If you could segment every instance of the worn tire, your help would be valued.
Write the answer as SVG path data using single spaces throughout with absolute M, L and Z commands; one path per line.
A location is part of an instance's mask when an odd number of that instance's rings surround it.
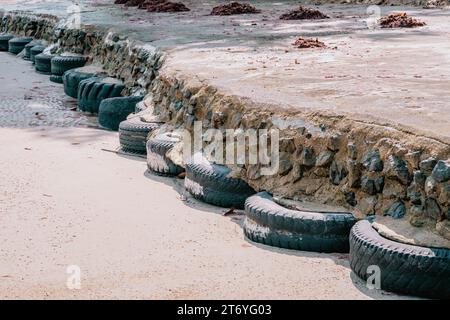
M 124 88 L 124 85 L 119 83 L 113 83 L 103 82 L 104 78 L 97 77 L 94 77 L 84 80 L 79 83 L 78 92 L 78 105 L 80 110 L 93 113 L 98 113 L 99 108 L 101 101 L 108 98 L 119 97 L 121 92 Z
M 30 60 L 30 54 L 31 48 L 37 45 L 37 43 L 33 41 L 25 45 L 24 50 L 25 48 L 25 54 L 23 58 L 26 60 Z
M 149 123 L 141 121 L 139 117 L 135 117 L 121 122 L 119 126 L 119 139 L 122 151 L 131 153 L 142 154 L 146 154 L 146 147 L 147 137 L 150 132 L 154 130 L 161 125 L 157 123 Z
M 63 76 L 64 90 L 65 94 L 66 94 L 71 97 L 77 99 L 78 97 L 78 93 L 79 83 L 84 80 L 91 78 L 95 76 L 95 73 L 83 72 L 77 70 L 75 69 L 71 69 L 73 70 L 66 71 Z
M 51 60 L 53 56 L 48 54 L 40 53 L 34 57 L 36 71 L 43 74 L 51 74 Z
M 256 192 L 243 180 L 227 177 L 231 170 L 225 166 L 210 163 L 205 160 L 199 162 L 193 162 L 186 164 L 186 170 L 185 187 L 195 198 L 220 207 L 242 209 L 247 198 Z
M 352 271 L 365 281 L 371 275 L 367 273 L 369 266 L 376 266 L 380 268 L 381 282 L 381 289 L 401 293 L 432 298 L 450 299 L 450 249 L 440 248 L 429 248 L 405 244 L 389 240 L 383 237 L 373 228 L 369 222 L 364 220 L 359 222 L 352 228 L 350 236 L 350 264 Z
M 174 146 L 180 139 L 172 136 L 168 133 L 164 133 L 155 136 L 147 141 L 147 165 L 149 170 L 154 173 L 159 175 L 168 176 L 176 176 L 185 171 L 185 169 L 177 165 L 170 160 L 166 155 Z
M 30 61 L 33 63 L 35 63 L 35 56 L 42 53 L 45 49 L 45 47 L 41 45 L 34 45 L 30 50 Z
M 63 83 L 63 79 L 62 76 L 56 75 L 50 75 L 49 80 L 52 82 L 56 83 L 61 84 Z
M 33 40 L 33 38 L 29 38 L 28 37 L 24 38 L 13 38 L 9 40 L 8 45 L 8 50 L 10 53 L 17 54 L 24 50 L 25 46 Z
M 57 75 L 62 76 L 66 71 L 84 66 L 86 62 L 86 58 L 81 56 L 57 56 L 52 58 L 51 63 L 51 71 L 53 75 Z
M 245 210 L 246 218 L 244 224 L 244 233 L 246 237 L 253 241 L 272 246 L 296 250 L 320 252 L 349 252 L 349 237 L 350 231 L 356 220 L 352 214 L 348 213 L 329 213 L 307 212 L 287 209 L 274 202 L 271 195 L 266 192 L 261 192 L 247 199 L 245 206 Z
M 5 34 L 7 35 L 0 35 L 0 51 L 8 51 L 9 47 L 9 40 L 13 39 L 14 37 L 15 36 Z
M 135 107 L 138 102 L 142 101 L 143 96 L 130 96 L 126 97 L 118 97 L 105 99 L 100 103 L 99 110 L 99 124 L 103 127 L 112 130 L 117 131 L 119 128 L 119 124 L 127 119 L 127 116 L 135 111 Z

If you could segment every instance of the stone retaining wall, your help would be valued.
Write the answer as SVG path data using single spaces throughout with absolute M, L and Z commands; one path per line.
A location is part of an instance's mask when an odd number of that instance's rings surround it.
M 281 109 L 274 106 L 253 105 L 250 101 L 224 95 L 215 88 L 200 83 L 192 79 L 183 79 L 183 75 L 171 75 L 163 69 L 153 85 L 151 97 L 156 113 L 175 128 L 184 127 L 191 130 L 195 121 L 202 121 L 204 128 L 233 129 L 242 128 L 268 129 L 275 128 L 280 130 L 280 168 L 277 176 L 264 176 L 260 174 L 260 166 L 254 165 L 232 166 L 235 176 L 241 177 L 257 190 L 264 190 L 284 196 L 341 205 L 353 210 L 360 217 L 378 214 L 407 219 L 416 227 L 427 227 L 450 239 L 450 154 L 450 146 L 442 142 L 390 127 L 354 121 L 341 116 L 315 112 L 310 113 Z
M 276 176 L 264 176 L 260 174 L 260 167 L 256 165 L 231 166 L 234 175 L 242 178 L 257 190 L 266 190 L 273 193 L 294 198 L 304 198 L 325 203 L 344 205 L 360 216 L 387 214 L 397 218 L 408 219 L 415 227 L 429 227 L 450 240 L 450 146 L 443 142 L 392 127 L 353 120 L 341 115 L 329 114 L 325 112 L 302 112 L 278 108 L 277 106 L 255 105 L 250 101 L 223 94 L 215 88 L 171 71 L 163 67 L 163 54 L 157 49 L 132 41 L 121 35 L 93 29 L 70 30 L 60 27 L 55 17 L 25 15 L 17 13 L 3 15 L 1 22 L 1 32 L 34 36 L 55 45 L 53 50 L 57 52 L 68 51 L 88 55 L 93 62 L 101 64 L 109 74 L 122 79 L 130 92 L 139 91 L 150 93 L 146 100 L 151 102 L 156 113 L 174 128 L 186 128 L 191 130 L 195 121 L 202 121 L 204 128 L 231 129 L 267 129 L 276 128 L 280 130 L 280 170 Z

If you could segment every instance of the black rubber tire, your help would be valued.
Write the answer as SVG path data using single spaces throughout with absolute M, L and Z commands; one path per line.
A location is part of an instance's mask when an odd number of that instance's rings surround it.
M 30 61 L 33 63 L 35 63 L 35 56 L 42 53 L 45 49 L 45 47 L 41 45 L 34 45 L 30 50 Z
M 247 198 L 256 193 L 244 180 L 227 177 L 231 170 L 225 166 L 209 163 L 203 163 L 192 162 L 186 164 L 186 172 L 185 187 L 194 197 L 207 203 L 222 207 L 229 208 L 242 209 Z
M 24 50 L 25 46 L 26 45 L 32 41 L 33 41 L 33 38 L 25 37 L 27 38 L 13 38 L 9 40 L 8 45 L 8 51 L 13 54 L 17 54 Z
M 25 45 L 24 50 L 25 48 L 25 52 L 24 59 L 26 60 L 30 60 L 30 52 L 31 48 L 37 45 L 37 43 L 33 41 Z
M 150 132 L 158 128 L 161 125 L 158 123 L 149 123 L 141 121 L 139 117 L 135 117 L 124 121 L 120 123 L 119 128 L 119 138 L 122 151 L 131 153 L 142 154 L 146 154 L 146 147 L 147 137 Z
M 0 35 L 0 51 L 8 51 L 9 47 L 9 40 L 13 39 L 15 37 L 11 35 L 3 34 L 5 35 Z
M 342 252 L 344 253 L 349 251 L 349 237 L 350 231 L 356 220 L 354 216 L 350 213 L 329 213 L 307 212 L 287 209 L 274 202 L 271 195 L 266 192 L 261 192 L 247 199 L 245 206 L 245 210 L 246 218 L 244 224 L 244 233 L 246 237 L 253 241 L 272 246 L 297 250 L 329 253 L 332 252 Z
M 72 70 L 66 71 L 63 76 L 64 90 L 65 94 L 66 94 L 71 97 L 77 99 L 78 97 L 78 93 L 79 83 L 84 80 L 91 78 L 95 76 L 95 73 L 80 72 L 79 70 L 73 69 Z
M 79 68 L 84 66 L 86 62 L 86 58 L 81 56 L 56 56 L 52 58 L 51 63 L 51 71 L 53 75 L 57 75 L 61 76 L 67 71 L 72 69 Z
M 369 276 L 367 272 L 369 266 L 374 265 L 379 266 L 381 273 L 381 289 L 401 293 L 431 298 L 450 299 L 450 249 L 440 248 L 429 248 L 405 244 L 389 240 L 383 237 L 374 229 L 368 221 L 363 220 L 359 222 L 352 228 L 350 236 L 350 265 L 353 272 L 366 281 Z
M 56 75 L 51 75 L 49 79 L 51 80 L 49 81 L 56 83 L 61 84 L 63 83 L 63 79 L 62 76 Z
M 80 110 L 93 113 L 98 113 L 99 108 L 101 101 L 108 98 L 118 97 L 121 95 L 121 91 L 125 88 L 123 84 L 102 82 L 103 78 L 97 77 L 93 77 L 88 79 L 84 80 L 79 83 L 78 92 L 78 105 Z
M 134 112 L 137 113 L 141 112 L 147 109 L 147 106 L 143 103 L 145 102 L 141 102 L 136 104 Z
M 112 130 L 117 131 L 119 128 L 119 124 L 127 119 L 128 115 L 134 112 L 136 104 L 141 101 L 145 97 L 141 96 L 130 96 L 126 97 L 118 97 L 105 99 L 100 103 L 99 110 L 99 124 L 103 127 Z
M 166 155 L 174 146 L 181 139 L 171 136 L 168 132 L 163 134 L 159 134 L 152 138 L 147 141 L 147 164 L 149 171 L 159 175 L 168 176 L 176 176 L 185 171 L 183 167 L 177 165 L 170 160 Z
M 34 59 L 35 59 L 35 68 L 37 72 L 44 74 L 51 74 L 51 60 L 53 56 L 43 53 L 39 53 L 41 54 L 36 55 Z

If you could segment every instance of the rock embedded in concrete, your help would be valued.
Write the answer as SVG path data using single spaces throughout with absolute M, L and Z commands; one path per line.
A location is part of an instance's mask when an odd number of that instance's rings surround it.
M 431 175 L 432 171 L 436 165 L 437 164 L 437 160 L 435 158 L 431 157 L 427 158 L 428 159 L 423 160 L 419 163 L 419 167 L 421 171 L 422 172 L 426 175 L 428 176 Z
M 333 161 L 330 167 L 330 182 L 334 185 L 339 185 L 344 178 L 348 175 L 348 172 L 343 164 L 336 161 Z
M 395 219 L 399 219 L 404 217 L 406 213 L 406 209 L 405 204 L 401 201 L 400 200 L 395 202 L 385 211 L 384 215 L 390 216 Z
M 450 180 L 450 163 L 442 160 L 438 161 L 432 172 L 431 176 L 438 182 L 445 182 Z
M 425 207 L 424 205 L 425 213 L 427 216 L 436 220 L 439 220 L 441 217 L 441 209 L 439 205 L 435 199 L 433 198 L 427 198 L 425 201 Z
M 333 160 L 335 153 L 331 151 L 327 150 L 323 151 L 322 151 L 317 158 L 315 166 L 322 167 L 329 166 Z
M 363 157 L 362 162 L 364 168 L 370 172 L 381 172 L 383 169 L 383 162 L 381 158 L 379 150 L 371 150 Z
M 401 159 L 394 155 L 390 155 L 386 164 L 386 174 L 388 178 L 396 179 L 404 185 L 408 185 L 411 181 L 411 175 L 405 161 Z

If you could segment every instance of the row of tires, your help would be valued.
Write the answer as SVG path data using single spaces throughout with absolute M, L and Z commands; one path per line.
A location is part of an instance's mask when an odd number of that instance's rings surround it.
M 32 62 L 35 66 L 36 71 L 43 74 L 50 75 L 50 81 L 63 84 L 65 93 L 69 96 L 78 100 L 78 106 L 81 111 L 93 113 L 99 113 L 99 122 L 101 127 L 112 130 L 118 130 L 120 122 L 124 121 L 130 113 L 134 113 L 136 103 L 143 99 L 143 96 L 122 97 L 121 94 L 124 88 L 123 83 L 119 80 L 106 77 L 102 72 L 94 68 L 86 70 L 82 68 L 86 62 L 86 58 L 82 56 L 57 56 L 45 53 L 45 46 L 34 41 L 33 38 L 16 38 L 10 35 L 0 35 L 0 51 L 9 51 L 10 53 L 17 54 L 24 51 L 23 58 Z M 131 136 L 130 143 L 135 143 Z
M 190 162 L 183 167 L 175 164 L 167 155 L 181 139 L 176 133 L 151 134 L 162 126 L 160 122 L 145 122 L 138 116 L 127 119 L 131 113 L 140 113 L 143 109 L 142 96 L 120 97 L 124 86 L 121 82 L 90 71 L 77 69 L 83 63 L 79 57 L 56 57 L 42 54 L 43 46 L 29 45 L 31 41 L 8 39 L 8 50 L 13 53 L 25 50 L 30 60 L 35 62 L 37 72 L 51 72 L 53 77 L 61 77 L 65 93 L 70 96 L 77 99 L 80 110 L 94 113 L 98 112 L 100 126 L 113 130 L 118 130 L 121 149 L 125 152 L 135 154 L 146 154 L 148 169 L 155 174 L 166 176 L 177 176 L 185 171 L 185 187 L 195 198 L 210 204 L 227 208 L 245 209 L 244 234 L 249 240 L 271 246 L 296 250 L 323 252 L 349 252 L 351 269 L 361 278 L 367 280 L 372 266 L 377 266 L 381 272 L 380 277 L 381 288 L 390 291 L 435 298 L 450 298 L 450 250 L 441 248 L 428 248 L 404 244 L 386 239 L 379 235 L 367 220 L 357 221 L 351 213 L 329 212 L 307 212 L 288 209 L 276 203 L 270 194 L 266 192 L 256 193 L 247 183 L 242 180 L 229 177 L 230 169 L 224 166 L 210 163 L 204 159 Z M 0 50 L 5 47 L 0 35 Z
M 146 137 L 159 127 L 157 123 L 147 124 L 136 117 L 120 123 L 120 142 L 123 149 L 138 153 L 146 153 L 148 169 L 155 174 L 166 176 L 175 176 L 185 171 L 185 187 L 195 198 L 210 204 L 222 207 L 244 208 L 246 217 L 243 226 L 244 234 L 249 240 L 271 246 L 296 250 L 320 252 L 349 252 L 351 270 L 363 279 L 368 281 L 374 266 L 380 269 L 379 284 L 382 289 L 395 292 L 433 298 L 450 298 L 450 250 L 443 248 L 429 248 L 405 244 L 386 239 L 380 235 L 367 220 L 357 221 L 351 213 L 331 212 L 326 213 L 301 211 L 288 209 L 276 203 L 271 195 L 266 192 L 256 193 L 244 180 L 229 178 L 230 169 L 224 166 L 210 163 L 204 160 L 187 163 L 184 169 L 177 165 L 167 156 L 174 146 L 181 141 L 180 137 L 172 133 L 157 134 L 146 141 Z

